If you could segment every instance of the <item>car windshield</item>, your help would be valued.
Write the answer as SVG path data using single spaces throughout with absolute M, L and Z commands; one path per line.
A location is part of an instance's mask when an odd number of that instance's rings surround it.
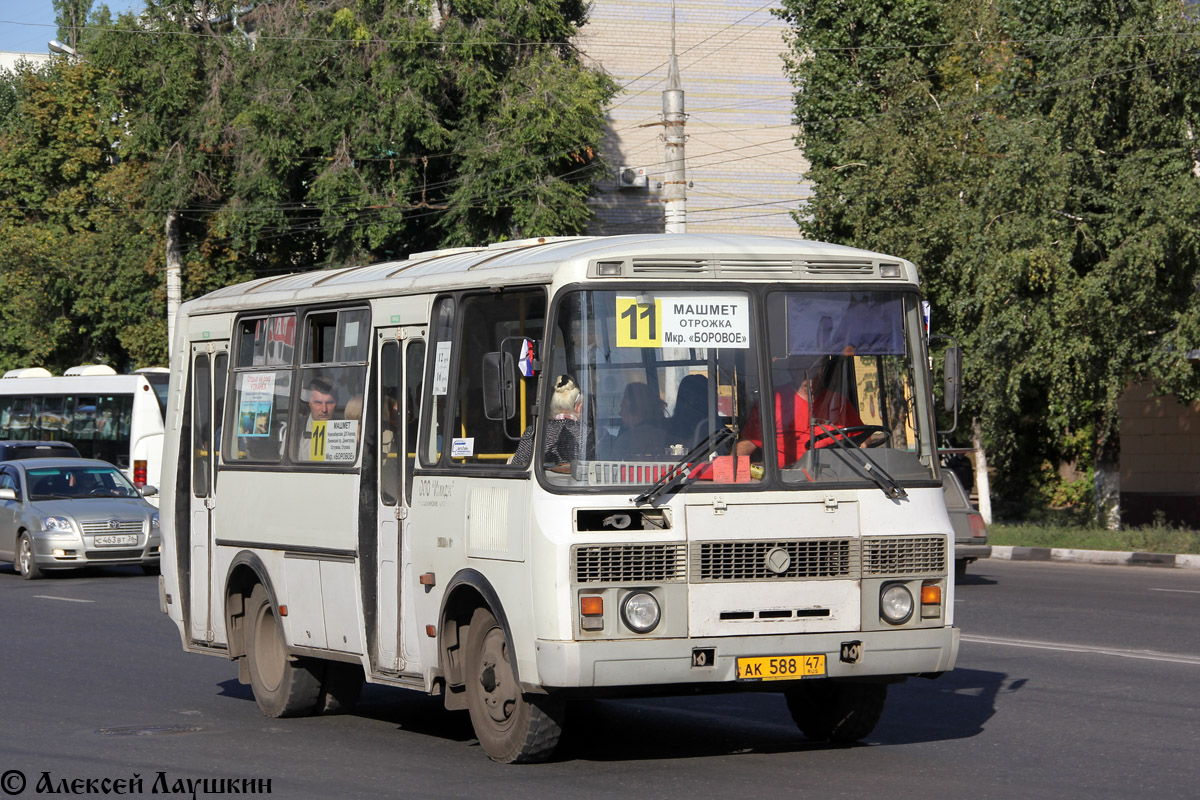
M 96 466 L 38 468 L 27 470 L 27 480 L 31 500 L 41 500 L 75 498 L 104 498 L 121 497 L 125 498 L 140 497 L 139 493 L 120 471 L 112 467 Z
M 921 320 L 915 295 L 875 289 L 840 291 L 816 289 L 758 292 L 726 287 L 700 289 L 656 287 L 572 292 L 564 296 L 547 337 L 543 375 L 549 382 L 536 465 L 548 484 L 571 488 L 645 485 L 687 474 L 672 485 L 692 489 L 732 484 L 759 485 L 767 483 L 793 488 L 835 485 L 877 486 L 890 496 L 902 494 L 898 482 L 932 479 L 934 467 L 925 378 L 921 368 Z M 695 449 L 713 436 L 714 446 Z

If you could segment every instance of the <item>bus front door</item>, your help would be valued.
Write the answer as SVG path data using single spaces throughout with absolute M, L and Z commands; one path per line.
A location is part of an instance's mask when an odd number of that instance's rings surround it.
M 419 651 L 415 615 L 404 589 L 413 585 L 411 550 L 408 522 L 412 476 L 425 354 L 424 327 L 411 326 L 381 331 L 379 349 L 379 457 L 378 518 L 379 522 L 377 614 L 378 634 L 378 667 L 386 671 L 411 673 L 419 669 Z
M 228 342 L 207 342 L 192 345 L 191 355 L 192 455 L 189 548 L 190 583 L 189 588 L 190 638 L 197 643 L 210 644 L 214 641 L 212 586 L 212 563 L 217 470 L 226 378 L 228 370 Z

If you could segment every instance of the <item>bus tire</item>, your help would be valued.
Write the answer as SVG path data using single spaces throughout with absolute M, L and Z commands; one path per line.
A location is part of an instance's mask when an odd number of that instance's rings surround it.
M 820 679 L 802 681 L 785 691 L 788 708 L 799 729 L 808 739 L 841 743 L 857 742 L 870 734 L 876 726 L 884 709 L 887 693 L 887 683 L 856 683 Z
M 16 564 L 17 570 L 25 580 L 39 579 L 42 575 L 42 571 L 36 561 L 31 538 L 27 532 L 23 532 L 20 536 L 18 543 L 18 550 L 16 558 Z
M 561 699 L 523 694 L 516 680 L 505 630 L 487 608 L 477 608 L 472 616 L 467 634 L 467 657 L 465 667 L 465 687 L 468 708 L 473 727 L 481 746 L 492 760 L 503 763 L 528 763 L 546 760 L 552 755 L 561 735 L 565 705 Z
M 358 664 L 330 661 L 325 664 L 324 674 L 321 681 L 321 693 L 318 705 L 319 713 L 326 715 L 332 715 L 349 713 L 354 709 L 363 688 L 364 677 L 362 668 Z
M 289 655 L 285 645 L 282 628 L 268 593 L 262 584 L 256 584 L 247 603 L 246 655 L 251 685 L 258 706 L 268 717 L 287 717 L 312 715 L 317 709 L 321 693 L 319 663 L 308 659 Z

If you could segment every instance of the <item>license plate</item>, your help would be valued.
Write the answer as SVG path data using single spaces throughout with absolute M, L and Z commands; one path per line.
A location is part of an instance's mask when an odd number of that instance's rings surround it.
M 94 543 L 96 547 L 115 546 L 121 546 L 136 545 L 139 537 L 135 534 L 125 534 L 123 535 L 98 535 L 94 537 Z
M 826 658 L 824 654 L 764 657 L 739 657 L 736 663 L 736 676 L 738 680 L 755 681 L 788 680 L 810 677 L 822 676 L 826 674 Z

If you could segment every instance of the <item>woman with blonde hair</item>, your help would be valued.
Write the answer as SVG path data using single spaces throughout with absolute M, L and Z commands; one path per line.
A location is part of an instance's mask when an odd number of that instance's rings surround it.
M 580 418 L 582 410 L 582 394 L 574 380 L 568 375 L 559 375 L 556 380 L 549 408 L 549 418 L 547 422 L 544 441 L 543 461 L 548 466 L 555 466 L 583 458 L 582 433 Z

